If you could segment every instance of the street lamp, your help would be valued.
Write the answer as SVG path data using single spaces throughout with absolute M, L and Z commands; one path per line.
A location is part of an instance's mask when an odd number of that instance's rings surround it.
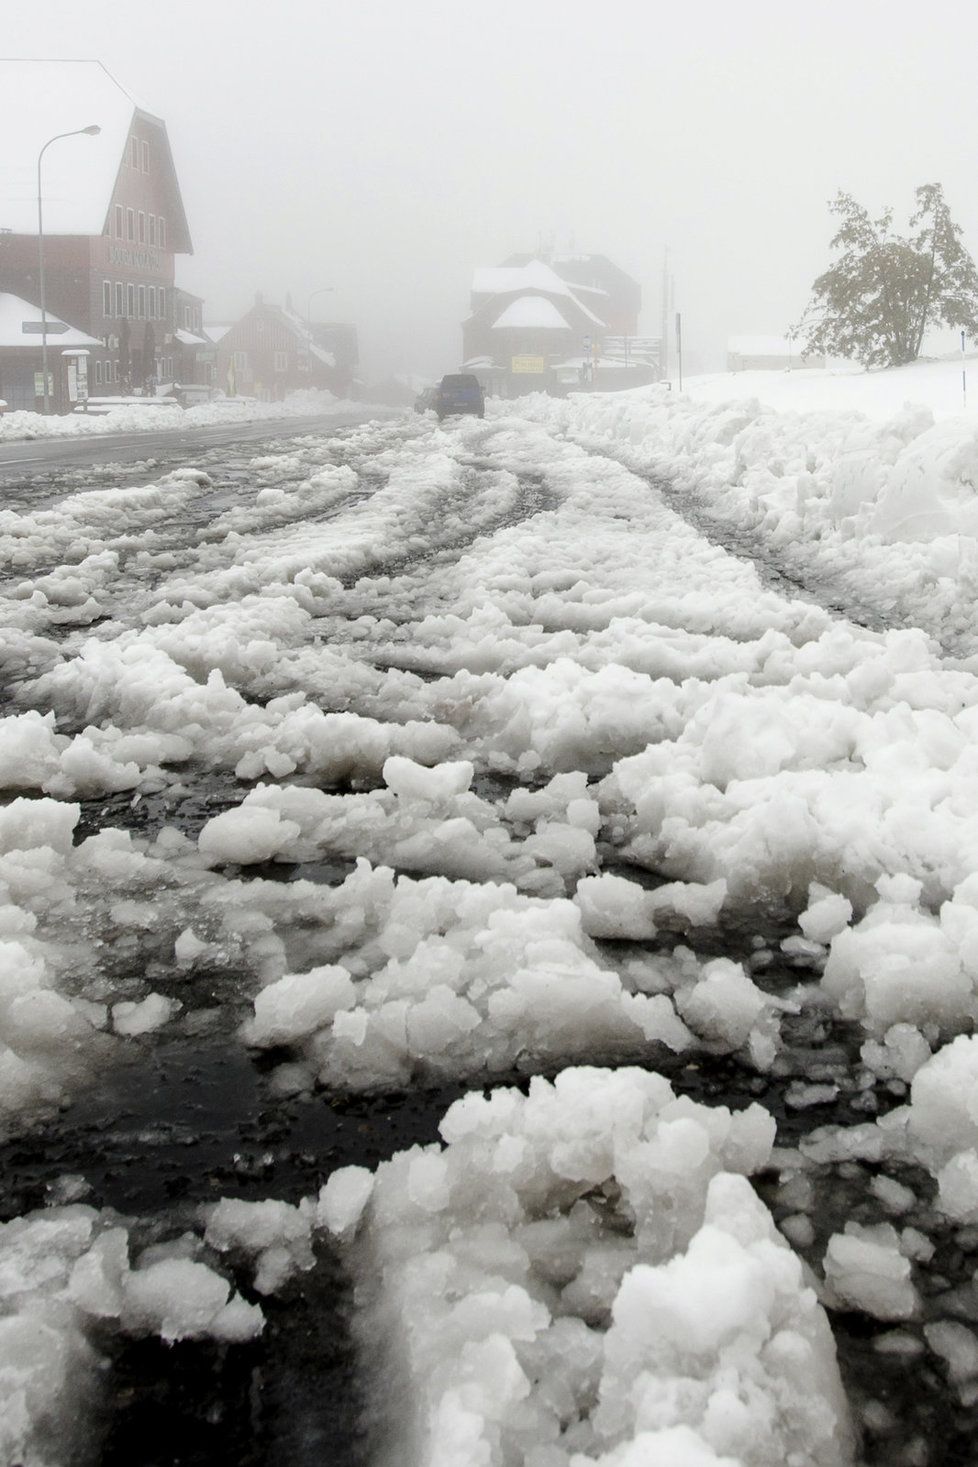
M 335 293 L 335 287 L 323 287 L 312 292 L 308 299 L 307 308 L 307 314 L 306 318 L 307 322 L 311 322 L 311 311 L 312 303 L 316 296 L 325 293 Z
M 47 333 L 45 293 L 41 172 L 41 165 L 44 153 L 51 144 L 63 138 L 79 135 L 98 135 L 101 131 L 100 125 L 90 125 L 86 127 L 52 137 L 42 147 L 38 155 L 37 166 L 38 242 L 39 284 L 41 319 L 43 394 L 45 416 L 49 413 L 50 407 L 47 356 Z

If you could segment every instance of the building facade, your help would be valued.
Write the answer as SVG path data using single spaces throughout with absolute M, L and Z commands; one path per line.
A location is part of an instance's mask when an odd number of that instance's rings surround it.
M 217 346 L 217 384 L 231 395 L 247 395 L 270 401 L 279 400 L 289 393 L 303 388 L 328 390 L 338 396 L 348 396 L 357 365 L 357 337 L 355 327 L 344 323 L 309 323 L 298 316 L 288 304 L 284 307 L 266 302 L 259 293 L 251 310 L 221 334 Z
M 72 136 L 53 142 L 43 158 L 42 180 L 46 309 L 98 341 L 89 360 L 89 391 L 95 395 L 150 389 L 163 378 L 162 363 L 175 355 L 175 256 L 192 253 L 192 243 L 164 121 L 137 107 L 98 62 L 4 61 L 0 63 L 0 128 L 4 137 L 4 156 L 0 166 L 0 289 L 40 305 L 36 184 L 37 158 L 47 139 L 94 122 L 101 129 L 97 136 Z

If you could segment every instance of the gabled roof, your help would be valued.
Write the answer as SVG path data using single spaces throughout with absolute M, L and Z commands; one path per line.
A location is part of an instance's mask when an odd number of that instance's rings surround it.
M 41 349 L 42 338 L 39 331 L 24 332 L 24 322 L 41 325 L 41 309 L 10 293 L 0 293 L 0 348 L 21 347 Z M 101 347 L 101 342 L 75 327 L 67 326 L 58 318 L 47 312 L 49 352 L 64 348 Z
M 100 135 L 61 137 L 43 156 L 44 233 L 54 235 L 99 235 L 103 230 L 135 116 L 159 129 L 170 246 L 184 253 L 193 249 L 163 121 L 140 108 L 98 60 L 1 60 L 0 70 L 0 228 L 27 235 L 37 233 L 37 162 L 41 148 L 58 134 L 74 132 L 92 124 L 100 126 Z
M 537 294 L 517 296 L 502 312 L 493 323 L 491 329 L 554 330 L 571 330 L 570 324 L 552 301 L 545 296 Z
M 597 326 L 604 327 L 604 322 L 581 301 L 570 286 L 548 265 L 542 261 L 533 259 L 524 264 L 513 266 L 477 267 L 473 274 L 472 288 L 473 306 L 476 310 L 489 299 L 499 296 L 524 294 L 529 291 L 570 300 Z

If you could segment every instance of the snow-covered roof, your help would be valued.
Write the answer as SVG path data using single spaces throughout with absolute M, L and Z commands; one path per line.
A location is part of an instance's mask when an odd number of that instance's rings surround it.
M 204 333 L 212 343 L 218 344 L 232 327 L 233 323 L 205 323 L 204 328 Z
M 309 347 L 310 354 L 329 367 L 335 368 L 336 364 L 335 355 L 331 352 L 314 344 Z
M 543 261 L 535 260 L 525 265 L 516 266 L 478 267 L 473 271 L 472 294 L 492 296 L 513 293 L 532 288 L 554 294 L 569 295 L 569 286 Z
M 802 338 L 790 338 L 782 336 L 751 336 L 735 336 L 728 339 L 727 350 L 729 354 L 747 356 L 784 357 L 800 355 L 803 343 Z
M 579 309 L 600 327 L 604 324 L 575 294 L 576 287 L 571 286 L 543 261 L 533 260 L 526 264 L 517 266 L 477 267 L 473 274 L 472 295 L 488 297 L 518 293 L 530 290 L 573 300 Z
M 174 333 L 175 339 L 184 345 L 193 346 L 210 346 L 214 344 L 207 336 L 189 331 L 179 327 Z
M 0 348 L 41 346 L 41 336 L 39 331 L 23 331 L 24 322 L 41 324 L 41 313 L 39 308 L 10 293 L 0 293 Z M 48 349 L 99 347 L 100 341 L 77 328 L 68 325 L 66 330 L 53 331 L 53 327 L 61 327 L 66 324 L 48 312 Z
M 19 233 L 37 233 L 37 159 L 43 145 L 60 133 L 72 132 L 95 123 L 102 129 L 98 136 L 63 137 L 45 153 L 43 163 L 44 233 L 59 234 L 101 234 L 135 111 L 135 102 L 97 61 L 0 60 L 0 211 L 0 227 Z
M 492 329 L 515 329 L 570 330 L 570 324 L 550 299 L 544 296 L 535 294 L 521 296 L 511 302 L 493 323 Z

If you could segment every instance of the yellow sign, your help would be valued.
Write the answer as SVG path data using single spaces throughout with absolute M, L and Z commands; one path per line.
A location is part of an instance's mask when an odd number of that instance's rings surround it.
M 511 370 L 513 374 L 535 374 L 542 375 L 545 371 L 545 358 L 541 356 L 520 355 L 511 357 Z

